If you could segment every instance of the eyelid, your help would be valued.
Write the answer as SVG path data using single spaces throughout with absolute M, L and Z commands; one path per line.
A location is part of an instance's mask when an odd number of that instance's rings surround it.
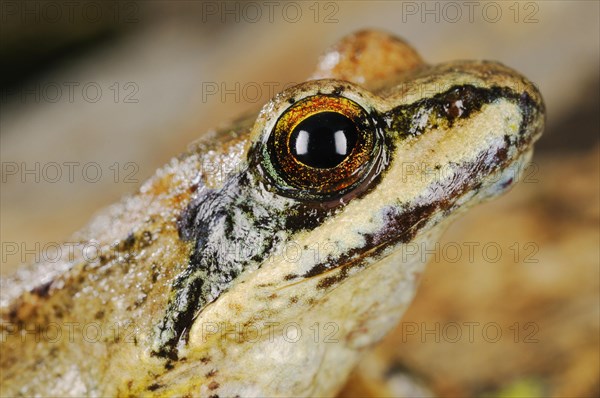
M 275 123 L 265 143 L 264 158 L 266 175 L 270 178 L 274 185 L 286 195 L 296 197 L 325 197 L 345 194 L 359 183 L 372 164 L 375 151 L 376 139 L 374 123 L 365 109 L 353 100 L 337 95 L 318 94 L 304 98 L 294 103 L 284 110 Z M 355 124 L 358 134 L 352 150 L 348 150 L 347 141 L 343 149 L 341 141 L 337 144 L 341 153 L 350 152 L 339 164 L 330 168 L 317 168 L 308 166 L 302 163 L 290 152 L 290 137 L 296 126 L 303 121 L 314 115 L 323 112 L 331 112 L 338 113 L 348 118 Z

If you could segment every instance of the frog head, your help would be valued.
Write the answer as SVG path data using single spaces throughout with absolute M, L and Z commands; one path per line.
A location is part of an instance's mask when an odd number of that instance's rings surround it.
M 265 105 L 253 123 L 235 133 L 249 138 L 242 142 L 239 159 L 228 178 L 217 187 L 200 186 L 177 224 L 182 238 L 195 244 L 186 270 L 173 282 L 173 295 L 165 318 L 157 325 L 152 354 L 175 361 L 194 358 L 218 370 L 215 393 L 226 395 L 307 395 L 334 392 L 363 351 L 394 326 L 413 297 L 423 262 L 402 257 L 406 245 L 433 241 L 450 219 L 470 206 L 502 193 L 516 182 L 544 126 L 544 105 L 536 87 L 515 71 L 498 63 L 466 61 L 427 66 L 407 43 L 383 33 L 370 31 L 351 35 L 326 53 L 312 79 L 283 91 Z M 206 382 L 189 377 L 184 384 L 206 389 Z M 172 377 L 160 385 L 175 385 Z

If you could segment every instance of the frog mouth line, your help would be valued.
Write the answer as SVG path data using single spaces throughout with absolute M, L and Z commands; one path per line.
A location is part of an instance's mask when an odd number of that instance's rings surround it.
M 526 146 L 509 158 L 505 157 L 494 169 L 479 170 L 475 165 L 482 164 L 478 161 L 463 166 L 461 170 L 471 170 L 470 174 L 464 172 L 461 184 L 449 197 L 441 198 L 430 203 L 414 206 L 409 211 L 402 211 L 396 206 L 391 206 L 384 210 L 386 219 L 383 227 L 373 234 L 364 234 L 365 244 L 352 250 L 348 253 L 316 265 L 300 277 L 307 279 L 320 278 L 316 286 L 320 289 L 328 289 L 357 274 L 356 271 L 372 265 L 392 254 L 388 249 L 397 245 L 413 241 L 419 233 L 433 228 L 438 225 L 441 219 L 447 219 L 460 208 L 469 207 L 469 200 L 478 195 L 485 198 L 498 195 L 516 182 L 517 178 L 511 177 L 503 178 L 505 174 L 513 171 L 505 165 L 520 164 L 527 160 L 532 152 L 530 145 Z M 503 168 L 505 169 L 496 183 L 485 186 L 480 183 L 472 184 L 479 172 L 489 176 Z M 503 147 L 495 151 L 494 157 L 503 157 L 506 152 Z M 440 220 L 435 218 L 439 213 L 444 215 Z M 335 267 L 328 267 L 332 264 L 342 264 Z M 295 281 L 292 285 L 301 281 Z
M 522 95 L 512 92 L 504 94 L 518 103 L 523 115 L 518 134 L 514 139 L 504 135 L 504 143 L 495 148 L 489 148 L 472 161 L 464 164 L 455 173 L 462 177 L 460 182 L 456 183 L 454 187 L 440 183 L 433 191 L 446 192 L 446 196 L 430 202 L 427 198 L 416 198 L 412 204 L 400 204 L 384 209 L 386 220 L 383 227 L 375 233 L 363 235 L 366 243 L 339 257 L 329 258 L 313 267 L 302 275 L 290 274 L 285 280 L 294 280 L 299 277 L 306 278 L 322 277 L 317 287 L 326 288 L 346 278 L 351 269 L 359 268 L 366 263 L 364 258 L 373 258 L 375 262 L 380 260 L 381 253 L 389 247 L 397 244 L 409 242 L 429 223 L 425 222 L 434 218 L 435 214 L 441 211 L 445 219 L 459 207 L 465 207 L 464 204 L 455 204 L 468 193 L 479 194 L 482 199 L 495 196 L 508 189 L 516 180 L 520 170 L 511 178 L 506 176 L 512 172 L 510 165 L 522 165 L 532 150 L 534 142 L 540 138 L 544 123 L 538 123 L 537 118 L 544 111 L 536 105 L 528 94 Z M 505 170 L 506 175 L 501 175 L 497 184 L 482 186 L 488 177 L 499 170 Z M 515 153 L 509 155 L 511 147 L 515 149 Z M 336 266 L 330 264 L 344 264 Z

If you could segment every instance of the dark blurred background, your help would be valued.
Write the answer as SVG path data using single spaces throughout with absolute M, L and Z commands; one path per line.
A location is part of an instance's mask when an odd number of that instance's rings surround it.
M 2 242 L 15 242 L 28 249 L 40 251 L 47 242 L 59 242 L 84 225 L 94 212 L 135 189 L 159 167 L 211 128 L 223 124 L 243 112 L 256 109 L 286 85 L 303 81 L 315 65 L 319 54 L 345 34 L 364 28 L 384 29 L 409 40 L 429 63 L 460 59 L 493 59 L 517 69 L 539 86 L 547 104 L 547 128 L 534 157 L 533 178 L 500 199 L 476 209 L 454 224 L 445 236 L 446 242 L 497 242 L 509 254 L 511 245 L 533 243 L 535 263 L 527 263 L 525 256 L 503 255 L 499 261 L 449 262 L 442 257 L 432 259 L 415 302 L 401 326 L 363 362 L 344 391 L 344 396 L 392 396 L 434 393 L 443 396 L 599 396 L 599 207 L 598 160 L 600 69 L 600 9 L 597 1 L 441 2 L 379 1 L 315 2 L 71 1 L 1 1 L 0 6 L 0 153 L 2 168 L 0 233 Z M 501 324 L 506 336 L 499 342 L 437 339 L 407 332 L 407 326 L 433 327 L 450 323 L 489 322 Z M 33 261 L 36 255 L 8 256 L 4 252 L 0 270 L 4 276 L 21 263 Z M 524 333 L 537 326 L 536 343 L 513 338 L 511 324 Z

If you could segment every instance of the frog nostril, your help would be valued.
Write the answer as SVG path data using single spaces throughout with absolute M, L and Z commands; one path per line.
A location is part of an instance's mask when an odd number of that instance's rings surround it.
M 473 108 L 476 95 L 473 87 L 467 86 L 457 87 L 448 93 L 442 106 L 445 113 L 449 120 L 453 120 L 459 118 L 469 116 L 469 111 Z
M 506 180 L 501 183 L 501 187 L 504 189 L 511 185 L 513 183 L 513 179 L 512 177 Z
M 444 110 L 449 117 L 453 119 L 459 117 L 463 114 L 465 109 L 464 106 L 463 102 L 461 99 L 457 99 L 452 101 L 445 104 L 444 105 Z

